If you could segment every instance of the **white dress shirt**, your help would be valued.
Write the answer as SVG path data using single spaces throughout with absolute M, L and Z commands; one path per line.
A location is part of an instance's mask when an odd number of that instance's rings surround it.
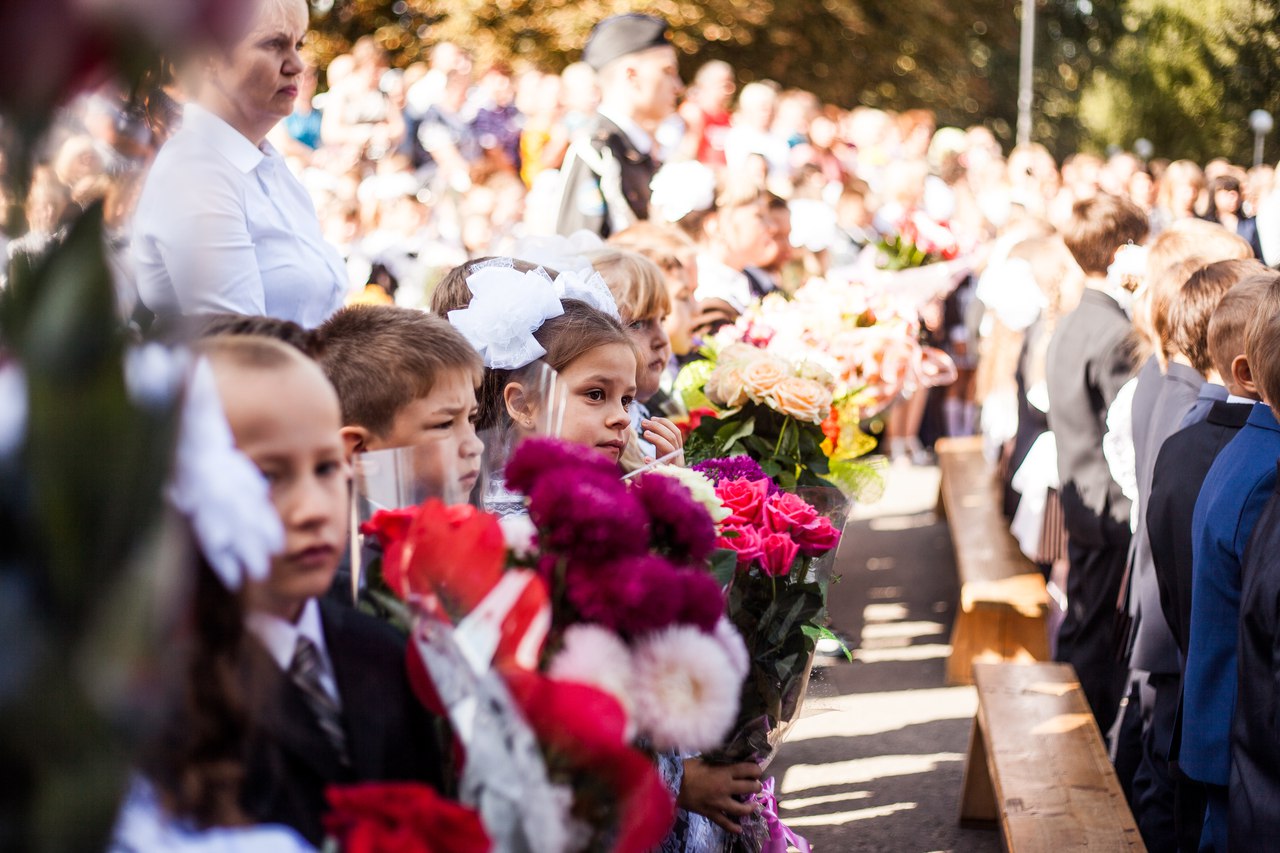
M 283 672 L 287 675 L 294 657 L 299 636 L 304 636 L 315 645 L 321 663 L 319 678 L 322 688 L 341 707 L 342 701 L 338 692 L 320 618 L 319 608 L 315 599 L 309 599 L 304 606 L 296 624 L 292 624 L 276 616 L 259 611 L 250 611 L 246 621 L 248 630 L 254 634 Z
M 342 305 L 347 289 L 345 268 L 338 251 L 324 240 L 314 205 L 301 183 L 291 174 L 279 153 L 265 141 L 258 147 L 224 121 L 196 104 L 186 105 L 182 127 L 160 150 L 144 185 L 135 216 L 132 249 L 140 298 L 158 316 L 224 312 L 277 317 L 314 329 Z
M 654 143 L 653 137 L 622 111 L 611 108 L 609 104 L 604 104 L 597 111 L 599 115 L 615 124 L 627 137 L 637 151 L 642 154 L 651 154 Z

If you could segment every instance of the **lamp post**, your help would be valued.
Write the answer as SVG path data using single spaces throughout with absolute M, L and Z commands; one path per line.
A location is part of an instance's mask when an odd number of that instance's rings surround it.
M 1017 144 L 1021 146 L 1030 143 L 1032 134 L 1033 71 L 1036 0 L 1023 0 L 1022 5 L 1020 61 L 1018 105 L 1018 116 L 1016 136 Z
M 1265 110 L 1255 109 L 1248 116 L 1249 125 L 1254 134 L 1254 154 L 1253 163 L 1254 167 L 1261 166 L 1264 156 L 1264 139 L 1273 130 L 1274 120 L 1271 114 Z

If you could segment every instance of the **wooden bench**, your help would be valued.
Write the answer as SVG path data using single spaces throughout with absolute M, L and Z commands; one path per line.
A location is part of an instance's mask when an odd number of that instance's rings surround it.
M 951 637 L 952 650 L 947 665 L 947 682 L 953 684 L 972 684 L 972 664 L 976 661 L 1036 661 L 1049 659 L 1048 624 L 1050 600 L 1042 573 L 1021 552 L 1002 513 L 1002 489 L 991 466 L 983 456 L 981 436 L 940 439 L 935 445 L 941 471 L 940 506 L 948 521 L 959 579 L 960 599 Z
M 1010 664 L 975 663 L 973 668 L 978 694 L 978 705 L 964 777 L 960 816 L 963 825 L 1000 823 L 1003 846 L 1006 851 L 1144 851 L 1145 847 L 1110 762 L 1100 733 L 1071 665 L 1058 663 Z

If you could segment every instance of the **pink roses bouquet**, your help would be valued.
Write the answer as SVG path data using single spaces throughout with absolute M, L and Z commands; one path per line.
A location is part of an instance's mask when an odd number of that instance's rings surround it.
M 840 527 L 801 496 L 779 490 L 763 469 L 746 456 L 707 460 L 694 466 L 716 482 L 715 491 L 727 515 L 720 523 L 716 545 L 734 557 L 720 575 L 727 588 L 727 614 L 744 638 L 750 661 L 750 674 L 744 683 L 733 733 L 718 750 L 703 757 L 708 761 L 731 763 L 750 760 L 766 765 L 781 743 L 802 702 L 817 638 L 831 635 L 825 624 L 828 579 L 817 564 L 835 552 L 841 537 Z M 743 821 L 744 832 L 734 849 L 759 850 L 770 835 L 769 826 L 757 815 Z

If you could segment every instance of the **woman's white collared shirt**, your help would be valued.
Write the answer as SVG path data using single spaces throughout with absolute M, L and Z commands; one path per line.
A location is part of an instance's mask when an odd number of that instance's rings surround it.
M 147 178 L 135 215 L 132 248 L 141 302 L 159 316 L 226 312 L 289 319 L 307 328 L 315 328 L 342 306 L 348 286 L 343 262 L 336 249 L 324 240 L 314 205 L 301 183 L 291 174 L 279 153 L 267 141 L 257 146 L 217 116 L 193 103 L 185 106 L 183 126 L 160 150 Z

